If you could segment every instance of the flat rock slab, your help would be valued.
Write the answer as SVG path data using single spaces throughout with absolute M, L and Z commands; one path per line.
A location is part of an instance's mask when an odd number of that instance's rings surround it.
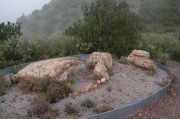
M 19 79 L 23 79 L 28 80 L 36 78 L 42 78 L 46 77 L 51 78 L 57 80 L 65 80 L 67 79 L 67 75 L 79 64 L 78 59 L 73 57 L 69 57 L 65 58 L 60 58 L 52 59 L 44 61 L 40 61 L 38 62 L 32 63 L 28 65 L 24 68 L 18 72 L 16 73 L 15 77 Z

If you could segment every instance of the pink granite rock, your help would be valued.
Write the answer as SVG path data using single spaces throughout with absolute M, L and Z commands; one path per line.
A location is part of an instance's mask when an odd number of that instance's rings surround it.
M 93 69 L 100 59 L 104 62 L 105 67 L 108 69 L 112 68 L 112 58 L 111 54 L 107 53 L 94 52 L 90 55 L 88 63 L 89 68 Z
M 67 76 L 78 64 L 79 63 L 77 58 L 69 57 L 65 58 L 59 58 L 53 59 L 32 63 L 28 65 L 17 73 L 15 76 L 16 78 L 21 79 L 25 79 L 27 80 L 36 78 L 40 78 L 47 77 L 57 80 L 66 80 L 67 78 Z
M 150 56 L 148 52 L 144 51 L 137 50 L 139 51 L 136 50 L 132 51 L 132 53 L 128 56 L 127 60 L 130 62 L 134 62 L 135 64 L 136 65 L 143 68 L 150 69 L 155 69 L 156 67 L 153 62 L 149 59 Z
M 95 66 L 94 70 L 94 74 L 98 79 L 105 78 L 107 80 L 109 80 L 109 75 L 103 61 L 102 62 L 101 58 Z

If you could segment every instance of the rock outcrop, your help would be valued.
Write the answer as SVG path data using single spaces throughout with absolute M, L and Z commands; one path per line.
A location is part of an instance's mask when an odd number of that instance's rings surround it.
M 133 50 L 131 54 L 128 56 L 127 60 L 130 62 L 136 63 L 134 64 L 136 65 L 143 68 L 149 69 L 152 70 L 150 69 L 155 69 L 156 67 L 153 62 L 148 58 L 150 58 L 150 54 L 148 52 L 140 50 Z
M 109 80 L 109 75 L 107 71 L 108 69 L 112 68 L 112 58 L 111 54 L 108 53 L 94 52 L 90 55 L 88 63 L 88 66 L 90 69 L 94 69 L 94 73 L 95 77 L 99 79 L 104 78 L 107 80 Z
M 103 84 L 105 84 L 108 79 L 109 81 L 109 75 L 107 71 L 108 69 L 112 68 L 112 56 L 108 53 L 93 52 L 90 56 L 89 59 L 88 66 L 90 69 L 94 69 L 94 74 L 97 79 L 98 79 L 96 84 L 93 84 L 91 83 L 86 86 L 85 90 L 75 91 L 72 93 L 72 95 L 77 96 L 83 93 L 89 92 L 96 89 L 100 88 Z
M 109 75 L 103 61 L 102 62 L 101 58 L 95 66 L 94 70 L 94 74 L 98 79 L 105 78 L 107 80 L 109 80 Z
M 66 80 L 67 78 L 67 76 L 79 63 L 77 58 L 69 57 L 65 58 L 59 58 L 53 59 L 32 63 L 28 65 L 24 68 L 18 72 L 16 73 L 15 77 L 19 79 L 24 79 L 28 80 L 36 78 L 42 78 L 47 77 L 52 79 L 61 81 L 62 80 Z
M 112 68 L 112 58 L 111 54 L 108 53 L 94 52 L 90 55 L 88 63 L 89 68 L 94 69 L 95 65 L 97 64 L 99 60 L 102 60 L 103 61 L 106 68 L 108 69 Z

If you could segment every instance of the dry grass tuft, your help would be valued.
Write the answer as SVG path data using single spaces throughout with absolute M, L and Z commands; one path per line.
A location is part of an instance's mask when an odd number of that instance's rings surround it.
M 92 108 L 96 105 L 94 101 L 90 99 L 86 99 L 80 104 L 83 106 L 88 108 Z
M 78 114 L 78 110 L 75 105 L 72 105 L 72 103 L 66 103 L 64 106 L 64 112 L 71 115 L 75 115 Z
M 38 118 L 45 119 L 52 119 L 57 116 L 59 115 L 59 110 L 57 109 L 53 110 L 50 106 L 49 102 L 47 101 L 45 95 L 41 94 L 37 96 L 37 98 L 36 96 L 32 102 L 32 106 L 28 111 L 29 116 L 37 116 Z
M 113 110 L 113 107 L 111 105 L 107 104 L 103 104 L 103 105 L 96 107 L 92 110 L 94 111 L 92 112 L 101 113 L 108 111 Z

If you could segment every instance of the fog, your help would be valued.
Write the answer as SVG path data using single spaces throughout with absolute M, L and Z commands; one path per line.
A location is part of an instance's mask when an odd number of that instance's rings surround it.
M 43 5 L 48 3 L 52 0 L 0 0 L 0 23 L 3 22 L 7 23 L 7 21 L 14 22 L 16 22 L 16 19 L 24 14 L 26 15 L 26 16 L 30 14 L 36 9 L 41 9 Z

